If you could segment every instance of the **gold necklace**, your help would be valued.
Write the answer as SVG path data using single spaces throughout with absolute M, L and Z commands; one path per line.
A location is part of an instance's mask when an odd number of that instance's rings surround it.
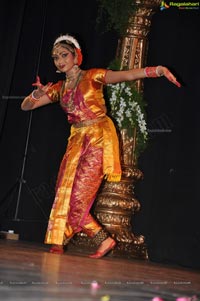
M 68 84 L 72 83 L 74 81 L 78 78 L 80 73 L 81 73 L 81 71 L 78 67 L 78 72 L 77 72 L 74 74 L 70 75 L 66 75 L 66 81 L 64 81 Z
M 76 78 L 75 76 L 70 76 L 72 77 L 68 76 L 67 75 L 65 82 L 65 83 L 69 84 L 73 82 Z
M 80 71 L 76 79 L 76 81 L 71 93 L 71 94 L 68 101 L 66 102 L 68 103 L 64 103 L 62 97 L 64 91 L 65 85 L 65 81 L 63 81 L 62 90 L 61 88 L 61 93 L 60 97 L 62 106 L 67 108 L 68 113 L 69 112 L 73 112 L 75 108 L 74 101 L 73 102 L 74 98 L 74 95 L 77 89 L 78 84 L 80 80 L 82 73 L 82 71 Z

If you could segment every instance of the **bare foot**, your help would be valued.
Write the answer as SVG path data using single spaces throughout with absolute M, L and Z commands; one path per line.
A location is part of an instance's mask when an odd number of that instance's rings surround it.
M 63 247 L 62 245 L 57 245 L 56 244 L 52 245 L 52 247 L 50 249 L 50 253 L 61 254 L 64 252 Z
M 100 245 L 98 249 L 99 252 L 104 252 L 104 250 L 108 248 L 111 244 L 113 241 L 114 243 L 114 239 L 113 239 L 110 237 L 109 237 L 103 241 Z
M 106 239 L 100 244 L 100 245 L 97 251 L 95 251 L 97 252 L 88 256 L 91 258 L 100 258 L 107 254 L 109 252 L 114 248 L 116 244 L 115 240 L 110 237 Z

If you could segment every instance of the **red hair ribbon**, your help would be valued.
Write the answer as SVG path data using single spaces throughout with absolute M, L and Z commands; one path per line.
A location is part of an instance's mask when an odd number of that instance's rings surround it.
M 77 57 L 78 63 L 77 61 L 78 66 L 80 66 L 82 62 L 83 58 L 81 51 L 81 49 L 77 48 L 76 49 Z

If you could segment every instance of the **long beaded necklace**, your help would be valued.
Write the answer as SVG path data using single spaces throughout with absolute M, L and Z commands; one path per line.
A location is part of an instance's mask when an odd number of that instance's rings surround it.
M 75 108 L 74 101 L 74 96 L 77 89 L 78 84 L 80 80 L 82 73 L 82 71 L 80 71 L 77 77 L 75 84 L 73 88 L 70 96 L 68 101 L 66 102 L 68 103 L 63 102 L 63 98 L 62 97 L 65 87 L 65 85 L 66 81 L 63 81 L 63 82 L 60 94 L 61 103 L 63 107 L 66 107 L 68 112 L 73 112 Z M 68 81 L 69 83 L 69 80 Z

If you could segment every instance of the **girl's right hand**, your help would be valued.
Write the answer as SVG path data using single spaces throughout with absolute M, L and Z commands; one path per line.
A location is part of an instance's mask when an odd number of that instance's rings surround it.
M 40 82 L 40 78 L 38 75 L 36 78 L 36 82 L 31 85 L 37 87 L 37 88 L 38 89 L 34 90 L 34 94 L 35 98 L 39 98 L 44 95 L 45 95 L 48 90 L 52 85 L 54 83 L 50 82 L 45 85 L 44 85 Z

